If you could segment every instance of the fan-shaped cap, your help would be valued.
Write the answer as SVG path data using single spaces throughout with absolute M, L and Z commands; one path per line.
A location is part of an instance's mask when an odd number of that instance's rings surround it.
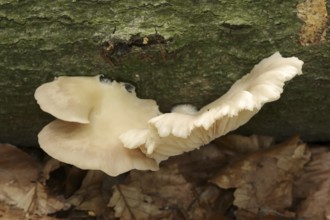
M 261 108 L 265 103 L 274 101 L 280 98 L 283 88 L 285 82 L 302 73 L 302 68 L 303 62 L 295 57 L 283 58 L 278 52 L 263 60 L 253 68 L 251 72 L 243 77 L 232 85 L 228 92 L 218 99 L 204 107 L 194 114 L 186 114 L 175 112 L 165 114 L 152 118 L 149 122 L 149 127 L 145 129 L 129 131 L 119 136 L 126 148 L 133 149 L 139 148 L 149 156 L 154 158 L 159 162 L 166 159 L 170 156 L 178 155 L 184 152 L 190 151 L 208 143 L 216 138 L 226 134 L 244 124 L 252 118 Z
M 160 114 L 157 104 L 152 100 L 145 100 L 137 98 L 132 88 L 126 89 L 127 84 L 115 82 L 101 82 L 98 75 L 97 77 L 60 77 L 54 81 L 40 86 L 36 91 L 35 97 L 43 110 L 48 112 L 59 118 L 44 127 L 38 136 L 41 148 L 54 158 L 84 169 L 94 169 L 101 170 L 112 176 L 123 173 L 132 169 L 147 170 L 158 170 L 158 164 L 152 159 L 145 156 L 139 149 L 131 150 L 123 147 L 122 143 L 119 139 L 120 134 L 132 129 L 141 129 L 147 127 L 148 120 Z
M 35 92 L 35 98 L 43 111 L 47 112 L 51 114 L 55 117 L 62 120 L 72 122 L 85 123 L 89 123 L 89 115 L 92 109 L 96 103 L 98 99 L 97 97 L 101 97 L 102 87 L 98 84 L 99 76 L 91 77 L 74 77 L 62 76 L 57 78 L 52 82 L 45 83 L 37 88 Z

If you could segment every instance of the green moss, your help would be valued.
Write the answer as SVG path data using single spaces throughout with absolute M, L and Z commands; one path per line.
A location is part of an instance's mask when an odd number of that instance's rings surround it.
M 255 63 L 276 51 L 288 56 L 295 55 L 306 61 L 304 68 L 305 75 L 289 84 L 282 100 L 269 105 L 241 131 L 247 133 L 259 133 L 265 131 L 272 135 L 283 136 L 298 132 L 308 139 L 320 140 L 327 135 L 326 126 L 330 126 L 330 122 L 326 114 L 329 110 L 330 103 L 329 96 L 325 96 L 325 91 L 330 91 L 329 84 L 329 43 L 305 47 L 298 44 L 298 35 L 301 24 L 296 15 L 295 9 L 297 1 L 270 0 L 260 1 L 241 0 L 225 1 L 204 1 L 200 0 L 188 1 L 175 0 L 139 1 L 33 1 L 24 2 L 8 1 L 8 3 L 0 3 L 0 40 L 0 75 L 1 79 L 0 110 L 0 124 L 9 126 L 0 126 L 1 142 L 10 142 L 22 145 L 36 145 L 36 133 L 50 118 L 40 111 L 33 98 L 33 94 L 36 87 L 58 75 L 90 75 L 103 74 L 109 78 L 131 82 L 137 86 L 139 96 L 145 98 L 155 98 L 163 111 L 168 111 L 172 105 L 179 103 L 191 103 L 199 107 L 215 99 L 226 91 L 232 83 L 251 69 Z M 165 45 L 153 45 L 141 48 L 133 47 L 130 53 L 115 58 L 115 66 L 105 62 L 100 55 L 102 43 L 114 38 L 128 40 L 133 35 L 139 34 L 142 36 L 157 33 L 171 40 Z

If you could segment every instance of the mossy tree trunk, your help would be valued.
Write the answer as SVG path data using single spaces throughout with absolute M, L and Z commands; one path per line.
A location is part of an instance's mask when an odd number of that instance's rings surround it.
M 219 0 L 200 1 L 162 0 L 89 1 L 85 0 L 67 1 L 24 1 L 0 0 L 0 89 L 0 142 L 7 142 L 23 146 L 37 146 L 37 132 L 52 118 L 40 110 L 33 97 L 35 88 L 59 75 L 93 75 L 102 74 L 112 79 L 134 83 L 139 97 L 156 99 L 162 111 L 168 111 L 172 105 L 179 103 L 190 103 L 200 107 L 224 93 L 232 83 L 246 73 L 263 58 L 279 50 L 284 56 L 296 56 L 305 61 L 304 75 L 295 79 L 288 84 L 281 100 L 267 105 L 260 113 L 237 132 L 249 134 L 253 133 L 273 135 L 281 138 L 298 133 L 306 140 L 330 140 L 330 74 L 330 44 L 325 32 L 328 19 L 325 14 L 327 9 L 324 1 L 314 1 L 320 3 L 317 8 L 299 1 L 267 0 L 262 1 L 240 0 L 225 1 Z M 307 22 L 303 17 L 313 9 L 319 17 L 311 30 L 301 30 Z

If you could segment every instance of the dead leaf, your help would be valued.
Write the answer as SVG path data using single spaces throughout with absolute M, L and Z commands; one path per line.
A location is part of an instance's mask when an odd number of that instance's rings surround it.
M 13 207 L 2 202 L 0 202 L 0 218 L 3 219 L 23 219 L 28 215 L 22 209 Z
M 104 198 L 102 188 L 103 183 L 108 176 L 101 171 L 94 170 L 90 170 L 82 181 L 81 186 L 67 201 L 71 204 L 76 207 L 77 210 L 83 210 L 88 212 L 92 215 L 97 216 L 102 216 L 104 213 L 106 208 L 108 198 Z
M 215 173 L 228 162 L 228 158 L 224 152 L 223 148 L 214 144 L 209 144 L 205 146 L 200 150 L 195 150 L 178 156 L 172 157 L 162 163 L 163 167 L 169 165 L 173 164 L 177 164 L 178 168 L 178 172 L 183 175 L 186 180 L 190 182 L 205 184 L 210 177 L 214 176 Z
M 71 165 L 61 163 L 54 159 L 49 159 L 46 163 L 43 170 L 42 177 L 40 180 L 42 182 L 49 188 L 52 194 L 60 194 L 67 198 L 73 195 L 73 193 L 79 189 L 84 178 L 87 172 L 86 170 L 83 170 Z
M 39 216 L 31 215 L 23 210 L 19 208 L 14 207 L 6 204 L 2 202 L 0 202 L 0 219 L 9 220 L 50 220 L 57 220 L 59 219 L 47 216 Z
M 330 219 L 330 150 L 328 147 L 324 148 L 318 147 L 312 149 L 312 158 L 305 168 L 303 174 L 299 177 L 295 183 L 295 196 L 301 200 L 302 200 L 297 209 L 297 213 L 299 217 L 308 220 L 317 220 Z
M 160 170 L 156 172 L 151 172 L 131 171 L 128 179 L 126 183 L 118 188 L 114 187 L 114 194 L 108 206 L 114 207 L 116 213 L 116 217 L 123 219 L 129 219 L 133 216 L 137 219 L 155 218 L 178 219 L 210 219 L 216 217 L 218 219 L 225 219 L 226 213 L 231 206 L 233 201 L 233 195 L 232 191 L 221 190 L 206 183 L 214 174 L 231 160 L 239 155 L 269 147 L 273 141 L 273 138 L 264 136 L 257 136 L 245 137 L 237 135 L 228 135 L 217 140 L 213 143 L 203 147 L 201 150 L 197 150 L 190 152 L 171 158 L 167 161 L 163 162 Z M 152 207 L 148 213 L 141 214 L 141 210 L 145 210 L 144 206 L 148 206 Z M 127 199 L 126 194 L 130 196 Z
M 54 159 L 50 159 L 45 164 L 43 168 L 42 178 L 42 182 L 46 184 L 50 193 L 62 198 L 65 198 L 66 207 L 59 211 L 65 211 L 70 206 L 73 208 L 69 211 L 56 213 L 56 216 L 59 216 L 69 218 L 73 218 L 77 217 L 82 219 L 89 218 L 94 218 L 113 219 L 113 214 L 107 206 L 107 202 L 109 201 L 111 188 L 119 178 L 110 177 L 101 171 L 95 170 L 90 170 L 88 171 L 79 169 L 73 166 L 58 161 Z M 68 198 L 66 197 L 72 195 Z
M 298 220 L 294 217 L 286 217 L 292 215 L 292 213 L 284 214 L 283 216 L 283 214 L 268 210 L 263 210 L 262 212 L 258 213 L 249 212 L 241 209 L 236 212 L 236 219 L 239 220 Z M 269 211 L 271 212 L 268 212 Z
M 34 186 L 29 193 L 31 193 L 33 197 L 33 199 L 30 205 L 28 212 L 34 215 L 38 215 L 40 216 L 49 214 L 54 213 L 60 210 L 66 210 L 71 207 L 70 206 L 64 199 L 63 197 L 59 196 L 54 196 L 48 193 L 45 186 L 41 183 L 37 182 Z
M 115 218 L 122 219 L 170 219 L 250 220 L 293 220 L 297 217 L 308 220 L 330 219 L 330 201 L 329 197 L 330 191 L 330 148 L 322 147 L 312 148 L 312 160 L 305 166 L 309 159 L 310 153 L 307 147 L 296 137 L 280 145 L 270 146 L 273 142 L 273 138 L 255 135 L 248 137 L 236 135 L 228 135 L 217 140 L 201 149 L 171 158 L 161 164 L 161 168 L 158 172 L 134 171 L 115 177 L 110 177 L 99 171 L 84 171 L 52 159 L 43 164 L 14 146 L 0 147 L 0 198 L 7 202 L 12 201 L 13 207 L 0 202 L 0 218 L 9 219 L 58 220 L 47 216 L 50 212 L 54 216 L 70 219 L 101 219 L 110 220 Z M 208 183 L 211 177 L 218 186 Z M 25 207 L 26 211 L 15 207 Z
M 35 183 L 37 180 L 40 169 L 40 167 L 36 160 L 35 160 L 27 154 L 14 146 L 7 144 L 2 144 L 0 147 L 0 200 L 8 204 L 16 206 L 25 210 L 26 211 L 28 210 L 33 198 L 33 194 L 31 194 L 31 189 L 35 187 Z
M 213 209 L 214 205 L 222 191 L 211 185 L 205 185 L 202 187 L 197 187 L 193 182 L 188 182 L 179 171 L 178 164 L 174 163 L 175 164 L 167 164 L 161 167 L 160 171 L 154 172 L 132 171 L 130 173 L 126 183 L 118 186 L 114 186 L 114 193 L 109 203 L 109 207 L 114 207 L 116 215 L 115 216 L 121 219 L 209 219 L 213 213 L 210 211 Z
M 304 165 L 310 159 L 310 153 L 306 144 L 301 143 L 298 137 L 294 137 L 284 143 L 265 149 L 254 152 L 247 155 L 234 162 L 219 172 L 211 181 L 220 187 L 225 189 L 232 188 L 236 188 L 234 195 L 235 195 L 234 205 L 241 209 L 247 210 L 253 213 L 257 213 L 261 210 L 272 210 L 283 214 L 285 209 L 291 206 L 292 200 L 292 186 L 295 176 L 300 173 Z
M 42 215 L 47 214 L 66 208 L 66 204 L 61 200 L 52 196 L 47 193 L 44 185 L 39 182 L 39 178 L 42 169 L 41 164 L 29 155 L 16 147 L 8 144 L 2 144 L 0 147 L 0 200 L 7 204 L 23 209 L 27 213 L 33 215 Z
M 114 188 L 114 192 L 109 202 L 108 206 L 114 207 L 115 212 L 115 216 L 122 220 L 139 219 L 150 219 L 158 217 L 166 217 L 162 211 L 158 209 L 158 208 L 153 202 L 151 197 L 143 193 L 142 190 L 137 188 L 123 185 L 116 185 Z

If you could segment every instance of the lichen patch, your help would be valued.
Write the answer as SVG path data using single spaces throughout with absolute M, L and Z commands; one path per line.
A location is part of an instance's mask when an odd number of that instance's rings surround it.
M 297 15 L 304 23 L 300 31 L 299 40 L 300 44 L 306 46 L 312 44 L 316 44 L 322 42 L 326 40 L 326 31 L 328 27 L 328 15 L 327 11 L 326 0 L 305 0 L 305 1 L 297 5 Z

